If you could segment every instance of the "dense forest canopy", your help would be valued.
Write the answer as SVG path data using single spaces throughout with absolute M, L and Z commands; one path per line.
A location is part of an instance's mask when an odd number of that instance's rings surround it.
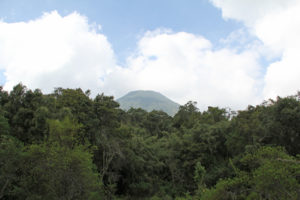
M 33 91 L 18 83 L 9 93 L 0 86 L 0 199 L 153 199 L 178 199 L 224 200 L 229 199 L 300 199 L 300 107 L 299 94 L 265 102 L 256 106 L 250 106 L 245 110 L 232 113 L 227 109 L 211 107 L 202 112 L 197 109 L 196 102 L 191 101 L 180 107 L 178 112 L 172 117 L 161 111 L 147 111 L 140 109 L 121 110 L 113 97 L 100 94 L 93 98 L 89 97 L 90 90 L 56 88 L 52 94 L 44 94 L 38 89 Z

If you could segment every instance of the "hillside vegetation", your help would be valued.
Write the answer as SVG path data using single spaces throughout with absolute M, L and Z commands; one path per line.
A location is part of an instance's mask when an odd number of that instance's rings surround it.
M 250 200 L 259 199 L 296 200 L 300 198 L 300 106 L 299 95 L 271 100 L 235 113 L 218 107 L 209 107 L 207 111 L 199 112 L 195 102 L 188 102 L 179 108 L 178 112 L 172 117 L 162 111 L 155 111 L 148 112 L 140 108 L 131 108 L 126 111 L 122 110 L 113 97 L 100 94 L 93 98 L 89 97 L 90 92 L 79 89 L 70 89 L 56 88 L 53 93 L 45 95 L 38 89 L 33 91 L 20 84 L 10 92 L 4 91 L 0 86 L 0 199 L 41 199 L 45 200 L 62 199 L 66 200 L 77 199 L 121 199 L 136 200 L 140 199 L 163 200 L 173 199 L 180 200 L 231 200 L 245 199 Z

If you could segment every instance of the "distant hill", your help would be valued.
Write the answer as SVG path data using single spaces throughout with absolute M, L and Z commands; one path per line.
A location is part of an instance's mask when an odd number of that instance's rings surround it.
M 131 107 L 136 108 L 141 108 L 150 112 L 150 111 L 155 110 L 161 110 L 167 113 L 168 115 L 173 116 L 177 113 L 178 110 L 180 105 L 177 103 L 169 99 L 163 95 L 157 92 L 153 91 L 137 90 L 139 91 L 133 91 L 118 99 L 116 101 L 120 103 L 120 107 L 125 110 L 127 110 L 131 108 Z

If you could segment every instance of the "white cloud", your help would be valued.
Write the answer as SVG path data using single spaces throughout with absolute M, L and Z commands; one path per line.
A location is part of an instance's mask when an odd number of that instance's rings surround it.
M 131 90 L 143 89 L 146 90 L 156 90 L 183 104 L 190 100 L 196 100 L 200 108 L 204 109 L 208 106 L 219 106 L 223 107 L 228 106 L 235 109 L 245 108 L 249 104 L 254 103 L 258 103 L 259 97 L 259 65 L 256 61 L 258 55 L 252 51 L 244 51 L 241 53 L 237 53 L 233 50 L 227 49 L 222 49 L 214 51 L 210 42 L 203 37 L 183 32 L 175 33 L 157 30 L 152 32 L 148 32 L 141 39 L 138 44 L 138 48 L 136 54 L 129 58 L 127 63 L 128 67 L 124 68 L 120 67 L 109 75 L 105 82 L 107 89 L 113 84 L 115 89 L 114 94 L 118 94 L 122 95 Z
M 300 33 L 300 0 L 246 0 L 242 1 L 238 0 L 211 0 L 214 4 L 216 6 L 222 9 L 222 14 L 224 18 L 242 21 L 248 27 L 250 32 L 263 42 L 265 51 L 261 53 L 268 58 L 277 58 L 275 62 L 271 63 L 267 68 L 264 80 L 265 87 L 263 88 L 264 98 L 273 98 L 278 95 L 283 96 L 295 94 L 300 88 L 300 57 L 298 56 L 300 51 L 300 41 L 299 37 Z
M 103 92 L 119 97 L 132 90 L 143 89 L 156 90 L 183 104 L 190 100 L 196 100 L 202 109 L 209 105 L 222 107 L 229 106 L 235 109 L 243 109 L 249 104 L 254 104 L 262 102 L 262 98 L 267 98 L 295 94 L 300 88 L 300 59 L 298 55 L 300 51 L 300 0 L 211 0 L 215 6 L 221 9 L 224 18 L 238 20 L 245 24 L 245 28 L 236 31 L 220 42 L 223 47 L 215 48 L 209 41 L 201 36 L 183 32 L 175 33 L 170 30 L 156 30 L 145 33 L 138 42 L 136 52 L 127 59 L 126 66 L 117 66 L 113 50 L 105 35 L 99 33 L 101 25 L 88 23 L 87 19 L 76 12 L 63 17 L 56 12 L 46 13 L 40 18 L 28 22 L 8 23 L 0 19 L 0 71 L 4 71 L 6 78 L 5 89 L 10 89 L 21 81 L 30 88 L 40 88 L 45 92 L 51 92 L 54 87 L 64 87 L 90 89 L 95 93 Z M 262 70 L 258 62 L 261 57 L 271 60 L 277 58 L 268 65 L 265 75 L 261 73 Z
M 110 44 L 107 39 L 103 34 L 99 34 L 96 30 L 98 26 L 88 24 L 87 19 L 76 12 L 64 17 L 60 16 L 56 11 L 50 13 L 46 13 L 40 18 L 27 22 L 12 23 L 0 22 L 0 69 L 4 70 L 6 78 L 5 89 L 10 89 L 20 81 L 30 88 L 40 88 L 45 92 L 51 92 L 54 87 L 69 87 L 71 88 L 80 87 L 84 89 L 91 89 L 95 92 L 99 92 L 103 82 L 101 78 L 105 77 L 109 71 L 115 67 L 114 54 Z
M 182 104 L 190 100 L 196 100 L 200 108 L 204 109 L 208 106 L 230 107 L 234 109 L 243 109 L 249 104 L 260 103 L 262 98 L 261 93 L 262 76 L 260 66 L 258 62 L 261 51 L 256 52 L 257 48 L 261 48 L 261 44 L 249 43 L 248 36 L 243 39 L 245 29 L 232 34 L 223 42 L 229 44 L 217 49 L 204 37 L 184 32 L 175 33 L 170 30 L 158 30 L 146 32 L 138 42 L 136 52 L 127 59 L 126 66 L 116 66 L 114 53 L 110 44 L 105 36 L 97 32 L 102 25 L 89 24 L 86 18 L 77 13 L 73 13 L 64 17 L 55 12 L 44 14 L 41 18 L 27 22 L 12 23 L 0 22 L 0 70 L 4 70 L 6 78 L 5 88 L 9 89 L 21 81 L 30 88 L 40 88 L 45 92 L 51 92 L 54 87 L 63 87 L 91 89 L 94 94 L 103 91 L 107 94 L 119 97 L 132 90 L 142 89 L 159 91 L 174 100 Z M 232 49 L 231 44 L 237 36 L 242 40 L 238 50 Z M 245 48 L 240 48 L 244 44 L 248 44 Z
M 210 0 L 214 5 L 222 10 L 222 15 L 224 19 L 233 19 L 238 20 L 244 22 L 247 26 L 252 27 L 253 25 L 267 14 L 270 13 L 277 13 L 282 10 L 290 7 L 297 3 L 298 0 L 241 0 Z
M 243 108 L 250 103 L 256 103 L 259 95 L 258 87 L 259 67 L 256 54 L 250 49 L 238 53 L 228 48 L 213 50 L 212 44 L 203 37 L 184 32 L 174 33 L 170 30 L 158 30 L 146 32 L 139 40 L 135 54 L 128 58 L 126 66 L 116 66 L 113 51 L 110 44 L 104 35 L 97 33 L 100 25 L 88 23 L 86 18 L 77 13 L 73 13 L 64 17 L 55 12 L 45 13 L 41 18 L 27 22 L 13 23 L 0 22 L 0 69 L 4 70 L 6 78 L 5 88 L 10 89 L 21 81 L 30 88 L 40 88 L 45 92 L 51 92 L 54 87 L 63 87 L 91 89 L 94 94 L 103 91 L 107 94 L 119 97 L 132 90 L 145 89 L 158 91 L 183 104 L 190 100 L 197 100 L 200 108 L 204 109 L 208 106 L 229 106 L 236 109 Z

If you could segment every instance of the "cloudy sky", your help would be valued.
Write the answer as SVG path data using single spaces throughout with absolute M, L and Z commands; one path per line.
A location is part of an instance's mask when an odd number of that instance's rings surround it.
M 93 95 L 103 92 L 107 95 L 113 95 L 117 98 L 133 90 L 155 90 L 182 104 L 190 100 L 197 101 L 199 108 L 204 109 L 208 106 L 230 107 L 234 109 L 245 109 L 249 104 L 253 105 L 261 103 L 266 99 L 296 94 L 300 87 L 300 0 L 137 0 L 63 0 L 0 0 L 0 83 L 7 91 L 20 82 L 32 89 L 39 88 L 45 93 L 52 92 L 55 87 L 91 89 Z

